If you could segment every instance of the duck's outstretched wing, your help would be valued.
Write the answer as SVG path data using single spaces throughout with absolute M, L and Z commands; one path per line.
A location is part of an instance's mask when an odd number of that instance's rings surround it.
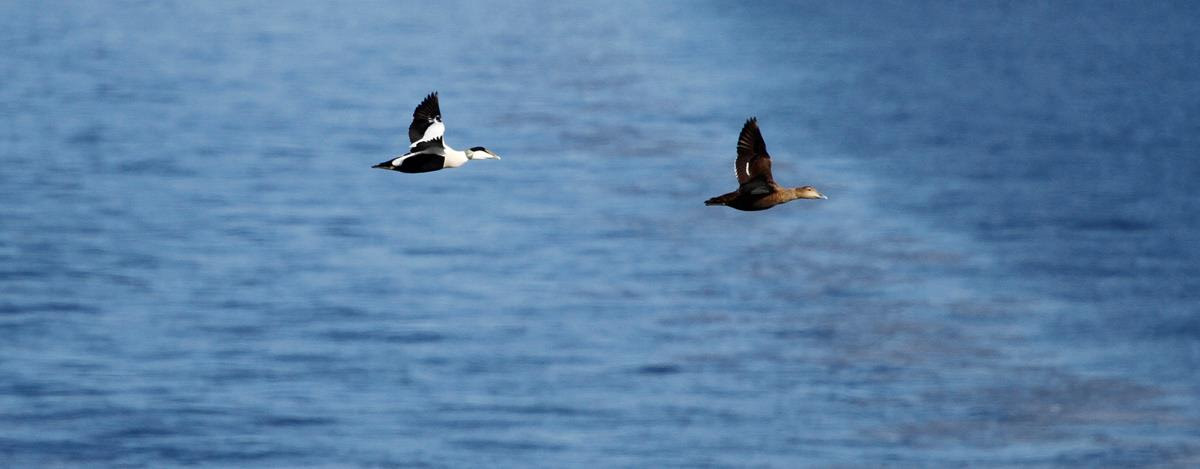
M 753 194 L 769 194 L 775 190 L 775 184 L 771 171 L 771 164 L 770 157 L 766 150 L 765 143 L 757 124 L 756 118 L 751 117 L 745 123 L 739 137 L 737 147 L 737 157 L 735 161 L 735 174 L 740 185 L 739 192 Z
M 444 147 L 443 137 L 438 136 L 428 140 L 419 141 L 412 144 L 410 151 L 406 156 L 416 154 L 429 154 L 444 155 L 445 145 Z
M 437 92 L 436 91 L 429 94 L 414 110 L 413 115 L 413 119 L 408 131 L 410 142 L 415 147 L 416 143 L 444 136 L 444 127 L 440 111 Z
M 425 155 L 431 155 L 441 157 L 445 156 L 444 146 L 442 137 L 437 137 L 430 140 L 422 141 L 413 143 L 409 152 L 405 154 L 388 161 L 380 164 L 390 163 L 393 166 L 400 166 L 401 162 L 406 159 L 411 157 Z

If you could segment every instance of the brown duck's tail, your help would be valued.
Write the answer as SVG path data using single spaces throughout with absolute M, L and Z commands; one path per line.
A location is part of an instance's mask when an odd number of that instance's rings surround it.
M 736 193 L 732 193 L 730 194 L 726 194 L 719 196 L 713 197 L 705 201 L 705 206 L 722 205 L 726 205 L 731 198 L 736 197 Z

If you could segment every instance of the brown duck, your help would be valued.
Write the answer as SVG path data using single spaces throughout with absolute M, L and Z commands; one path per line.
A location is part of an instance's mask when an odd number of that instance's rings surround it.
M 773 179 L 771 172 L 771 161 L 755 117 L 751 117 L 745 123 L 738 140 L 735 173 L 740 186 L 737 191 L 714 197 L 705 201 L 705 205 L 722 205 L 745 211 L 760 211 L 797 199 L 828 199 L 811 186 L 792 188 L 785 188 L 778 185 Z

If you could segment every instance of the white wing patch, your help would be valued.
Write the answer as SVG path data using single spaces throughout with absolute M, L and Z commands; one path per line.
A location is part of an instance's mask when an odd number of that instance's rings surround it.
M 444 124 L 439 121 L 434 121 L 425 131 L 422 137 L 418 140 L 410 145 L 410 149 L 411 149 L 420 143 L 443 136 L 445 128 Z
M 750 177 L 751 173 L 750 172 L 750 161 L 747 161 L 745 164 L 745 173 L 747 177 Z

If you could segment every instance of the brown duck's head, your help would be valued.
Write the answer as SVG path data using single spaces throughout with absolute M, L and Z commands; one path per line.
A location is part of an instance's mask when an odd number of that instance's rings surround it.
M 793 194 L 796 199 L 827 199 L 827 197 L 819 192 L 813 186 L 805 186 L 801 187 L 793 188 Z

